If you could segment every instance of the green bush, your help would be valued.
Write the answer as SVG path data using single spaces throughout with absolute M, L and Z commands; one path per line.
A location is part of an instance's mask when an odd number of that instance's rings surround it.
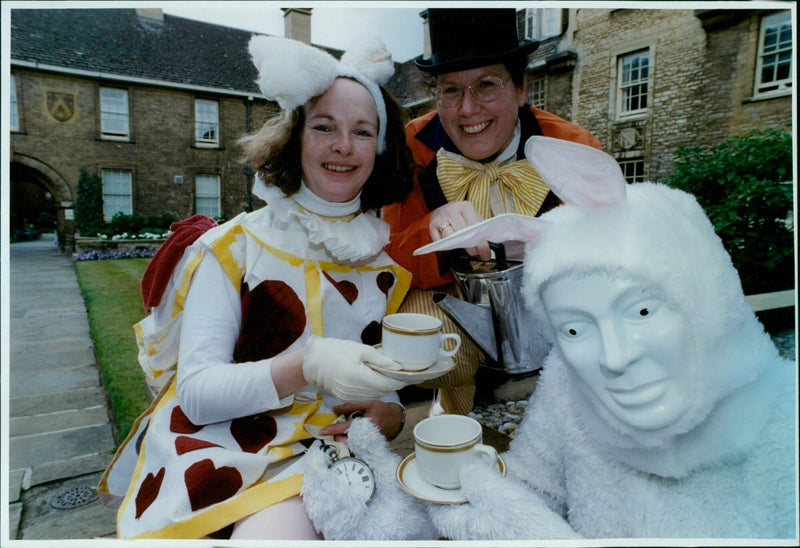
M 682 147 L 677 150 L 674 173 L 665 183 L 693 194 L 706 212 L 738 270 L 746 295 L 788 289 L 794 287 L 794 255 L 792 205 L 793 196 L 792 177 L 792 140 L 789 131 L 763 130 L 731 138 L 714 147 Z
M 104 232 L 106 228 L 103 213 L 103 200 L 102 181 L 96 173 L 89 173 L 81 167 L 78 183 L 75 207 L 75 220 L 76 228 L 81 235 L 91 237 Z

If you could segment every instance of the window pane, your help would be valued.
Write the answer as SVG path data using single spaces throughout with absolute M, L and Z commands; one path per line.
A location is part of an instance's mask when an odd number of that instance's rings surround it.
M 132 173 L 127 171 L 107 170 L 102 170 L 103 190 L 103 201 L 104 215 L 108 221 L 118 212 L 128 215 L 132 215 L 131 182 Z
M 525 25 L 525 39 L 540 40 L 560 34 L 561 30 L 561 8 L 526 8 Z
M 757 72 L 756 93 L 791 88 L 792 70 L 792 33 L 790 11 L 785 11 L 765 17 L 762 22 L 761 39 L 759 46 L 759 68 Z
M 218 217 L 220 213 L 220 177 L 216 175 L 199 175 L 196 179 L 196 213 L 212 217 Z
M 648 107 L 648 100 L 649 54 L 647 50 L 622 57 L 620 61 L 620 107 L 622 114 L 644 110 Z
M 10 129 L 15 130 L 19 129 L 18 103 L 15 77 L 12 73 L 9 80 L 10 90 Z
M 539 108 L 545 108 L 545 79 L 541 78 L 542 79 L 537 79 L 530 82 L 528 90 L 528 103 L 532 106 Z
M 620 161 L 619 163 L 625 177 L 627 183 L 644 182 L 644 161 L 640 158 L 635 160 L 628 160 Z
M 102 133 L 117 135 L 128 135 L 129 131 L 128 95 L 126 90 L 107 88 L 100 88 L 101 130 Z
M 218 142 L 218 103 L 214 101 L 202 100 L 195 100 L 195 117 L 196 135 L 195 137 L 197 141 L 212 142 Z

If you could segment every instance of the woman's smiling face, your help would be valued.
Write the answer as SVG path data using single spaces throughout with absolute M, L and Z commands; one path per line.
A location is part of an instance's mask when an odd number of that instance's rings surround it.
M 459 86 L 465 89 L 461 100 L 455 107 L 444 107 L 439 104 L 437 110 L 445 131 L 462 154 L 470 159 L 478 161 L 489 159 L 498 154 L 511 142 L 518 116 L 518 109 L 525 104 L 525 90 L 516 87 L 511 79 L 507 69 L 502 63 L 468 70 L 442 74 L 437 77 L 437 86 Z M 482 78 L 487 76 L 496 77 L 508 82 L 502 90 L 498 98 L 489 102 L 479 102 L 466 87 L 474 85 Z
M 313 193 L 330 202 L 346 202 L 355 198 L 372 173 L 377 150 L 378 120 L 377 110 L 371 95 L 365 87 L 353 80 L 345 78 L 337 78 L 331 87 L 322 95 L 308 102 L 304 108 L 306 118 L 301 137 L 301 165 L 304 183 Z
M 649 289 L 639 282 L 628 279 L 612 278 L 602 273 L 596 272 L 585 276 L 565 276 L 549 282 L 541 292 L 542 302 L 555 333 L 557 343 L 566 361 L 612 415 L 626 425 L 642 430 L 655 430 L 674 424 L 687 412 L 694 400 L 695 350 L 689 324 L 683 314 L 670 307 L 660 294 Z

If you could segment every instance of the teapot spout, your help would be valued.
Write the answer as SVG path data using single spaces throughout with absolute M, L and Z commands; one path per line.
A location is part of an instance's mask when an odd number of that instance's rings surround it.
M 473 304 L 443 292 L 435 292 L 432 297 L 433 301 L 491 360 L 498 363 L 498 353 L 492 315 L 490 309 Z

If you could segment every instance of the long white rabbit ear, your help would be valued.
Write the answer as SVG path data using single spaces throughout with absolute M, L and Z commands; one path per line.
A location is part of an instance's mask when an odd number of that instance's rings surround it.
M 525 242 L 533 240 L 550 226 L 549 222 L 541 219 L 517 214 L 502 214 L 467 227 L 439 240 L 421 247 L 414 251 L 413 255 L 419 255 L 437 251 L 441 251 L 475 246 L 486 241 L 501 243 L 511 241 L 521 241 Z
M 336 78 L 338 62 L 334 57 L 323 51 L 298 41 L 284 38 L 259 35 L 252 37 L 248 47 L 254 64 L 259 72 L 257 83 L 265 97 L 277 101 L 282 108 L 288 112 L 305 103 L 310 99 L 325 92 Z
M 525 155 L 527 159 L 554 193 L 566 203 L 580 207 L 594 207 L 624 201 L 626 194 L 626 181 L 619 165 L 613 157 L 598 149 L 569 141 L 541 136 L 533 136 L 525 143 Z

